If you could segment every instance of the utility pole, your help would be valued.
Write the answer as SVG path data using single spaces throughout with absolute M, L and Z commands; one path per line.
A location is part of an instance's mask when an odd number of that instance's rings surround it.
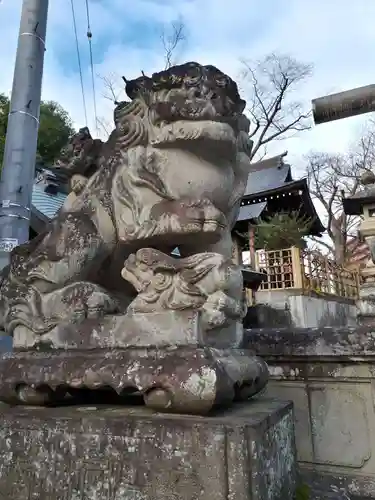
M 32 187 L 33 187 L 38 133 L 44 57 L 48 7 L 48 0 L 23 0 L 21 19 L 8 123 L 0 187 L 0 270 L 9 265 L 10 253 L 13 248 L 28 241 L 31 209 Z

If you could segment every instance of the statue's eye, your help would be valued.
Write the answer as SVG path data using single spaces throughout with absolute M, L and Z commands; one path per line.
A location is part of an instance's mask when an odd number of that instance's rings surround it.
M 189 70 L 184 79 L 185 85 L 188 87 L 197 86 L 197 84 L 201 81 L 202 77 L 201 72 L 198 68 L 193 68 Z
M 178 75 L 172 75 L 170 78 L 172 85 L 176 85 L 181 83 L 182 79 L 182 77 Z
M 216 85 L 221 88 L 223 88 L 227 86 L 228 84 L 228 78 L 224 75 L 221 76 L 215 79 Z

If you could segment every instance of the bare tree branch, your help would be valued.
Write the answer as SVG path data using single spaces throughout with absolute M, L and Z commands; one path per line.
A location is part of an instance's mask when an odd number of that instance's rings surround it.
M 375 165 L 375 124 L 372 124 L 366 134 L 360 138 L 357 145 L 346 155 L 338 155 L 323 153 L 310 153 L 307 158 L 307 165 L 306 172 L 311 194 L 321 205 L 326 222 L 327 232 L 331 242 L 333 252 L 336 262 L 343 263 L 348 257 L 348 242 L 350 238 L 355 236 L 358 227 L 359 217 L 349 216 L 344 213 L 342 203 L 343 197 L 352 196 L 360 189 L 363 172 L 372 172 Z
M 176 22 L 173 22 L 169 33 L 164 29 L 160 37 L 164 49 L 165 69 L 167 69 L 174 65 L 176 62 L 174 58 L 176 50 L 181 43 L 186 40 L 186 31 L 184 23 L 180 21 Z
M 121 81 L 119 77 L 114 74 L 108 76 L 104 76 L 98 75 L 98 76 L 103 82 L 104 91 L 102 92 L 102 96 L 106 99 L 112 101 L 116 106 L 119 102 L 120 94 L 125 90 L 121 87 L 119 83 L 116 83 Z
M 104 118 L 98 117 L 97 120 L 97 124 L 100 131 L 102 131 L 104 136 L 106 136 L 106 139 L 108 139 L 111 133 L 111 126 Z
M 244 68 L 242 72 L 242 81 L 245 93 L 248 94 L 248 113 L 252 122 L 252 127 L 250 135 L 254 142 L 252 157 L 259 155 L 266 145 L 272 141 L 291 137 L 290 133 L 297 133 L 310 128 L 310 111 L 304 110 L 302 104 L 291 100 L 291 96 L 296 88 L 310 76 L 312 68 L 308 65 L 302 64 L 288 56 L 270 54 L 261 61 L 254 64 L 242 60 Z
M 309 240 L 310 239 L 320 246 L 320 245 L 324 247 L 328 250 L 330 254 L 333 254 L 334 252 L 334 246 L 328 243 L 322 239 L 314 236 L 309 236 Z

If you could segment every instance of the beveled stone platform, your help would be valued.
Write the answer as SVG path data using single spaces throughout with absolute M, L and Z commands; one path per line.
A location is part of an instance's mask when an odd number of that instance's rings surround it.
M 124 407 L 61 407 L 57 408 L 0 406 L 0 499 L 9 500 L 212 500 L 290 500 L 294 498 L 296 474 L 293 414 L 291 404 L 268 399 L 260 399 L 238 404 L 229 409 L 215 412 L 206 417 L 176 415 L 156 413 L 142 406 Z

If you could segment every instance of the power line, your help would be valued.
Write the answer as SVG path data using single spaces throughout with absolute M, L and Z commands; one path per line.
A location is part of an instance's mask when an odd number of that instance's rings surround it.
M 93 62 L 92 38 L 92 33 L 90 23 L 90 17 L 89 4 L 88 0 L 86 0 L 86 5 L 87 27 L 87 35 L 89 47 L 90 56 L 91 76 L 92 82 L 93 102 L 94 106 L 95 124 L 97 132 L 99 131 L 98 125 L 97 110 L 96 97 L 95 80 Z
M 74 4 L 74 0 L 71 0 L 71 6 L 73 22 L 74 31 L 76 44 L 76 47 L 78 63 L 80 78 L 82 96 L 86 128 L 88 123 L 87 116 L 87 111 L 85 95 L 84 89 L 83 78 L 81 60 L 78 38 L 77 27 L 75 12 Z

